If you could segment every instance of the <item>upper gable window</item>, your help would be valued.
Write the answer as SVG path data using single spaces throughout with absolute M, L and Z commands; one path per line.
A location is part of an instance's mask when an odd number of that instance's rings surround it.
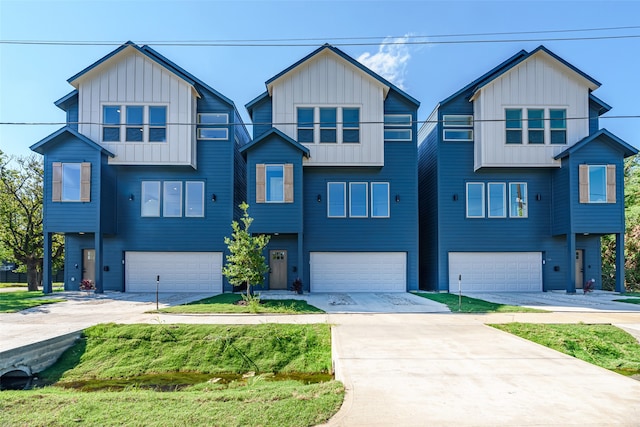
M 128 105 L 104 105 L 103 108 L 102 142 L 166 142 L 167 138 L 167 106 Z
M 566 109 L 549 109 L 550 119 L 550 126 L 551 144 L 566 144 L 567 140 L 566 135 Z
M 544 131 L 544 109 L 527 109 L 528 121 L 528 140 L 529 144 L 545 144 Z
M 506 120 L 505 124 L 506 130 L 506 144 L 522 144 L 522 109 L 505 109 L 505 116 Z
M 330 143 L 334 144 L 349 143 L 360 143 L 360 107 L 316 107 L 304 106 L 296 108 L 297 122 L 297 138 L 299 143 Z
M 473 141 L 473 115 L 443 115 L 443 141 Z
M 62 163 L 62 201 L 80 201 L 81 173 L 81 165 L 78 163 Z
M 320 108 L 320 143 L 337 143 L 337 108 Z
M 198 116 L 197 138 L 203 140 L 224 140 L 228 139 L 228 129 L 226 126 L 229 122 L 228 113 L 200 113 Z
M 392 141 L 412 141 L 412 116 L 409 114 L 384 114 L 384 139 Z

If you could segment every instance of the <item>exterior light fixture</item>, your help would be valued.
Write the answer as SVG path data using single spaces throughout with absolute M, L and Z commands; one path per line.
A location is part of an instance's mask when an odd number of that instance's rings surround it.
M 453 194 L 453 201 L 457 201 L 458 200 L 458 196 L 457 194 Z
M 217 197 L 215 193 L 213 195 L 212 193 L 211 200 L 212 202 L 216 202 L 217 201 Z
M 397 193 L 395 197 L 395 201 L 396 203 L 400 202 L 400 197 Z
M 134 199 L 134 194 L 130 194 L 129 197 L 129 201 L 133 201 Z
M 317 197 L 317 201 L 319 204 L 322 200 L 321 194 L 318 194 Z

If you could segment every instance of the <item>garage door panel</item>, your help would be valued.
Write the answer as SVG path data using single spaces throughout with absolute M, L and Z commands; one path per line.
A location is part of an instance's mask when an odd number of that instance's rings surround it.
M 406 252 L 311 252 L 310 259 L 311 292 L 369 292 L 373 291 L 400 292 L 406 291 Z
M 156 292 L 156 277 L 160 275 L 160 292 L 210 292 L 217 293 L 222 292 L 222 253 L 218 252 L 125 252 L 125 270 L 126 290 L 130 292 Z
M 477 253 L 461 252 L 450 252 L 449 257 L 449 291 L 458 291 L 458 276 L 462 275 L 461 289 L 466 292 L 483 291 L 542 291 L 542 252 L 481 252 Z

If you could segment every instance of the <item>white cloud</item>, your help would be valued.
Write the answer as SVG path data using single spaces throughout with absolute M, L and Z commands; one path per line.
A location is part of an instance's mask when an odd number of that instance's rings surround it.
M 380 45 L 377 52 L 372 54 L 368 52 L 362 54 L 356 59 L 361 63 L 402 89 L 404 89 L 404 83 L 408 62 L 411 57 L 409 50 L 408 45 L 402 43 L 408 41 L 410 35 L 406 35 L 398 38 L 388 38 L 384 39 L 383 43 L 401 43 L 399 44 L 384 44 Z

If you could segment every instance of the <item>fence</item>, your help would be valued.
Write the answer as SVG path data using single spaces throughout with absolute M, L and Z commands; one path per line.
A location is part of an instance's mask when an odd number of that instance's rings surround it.
M 0 283 L 27 283 L 27 273 L 18 273 L 10 271 L 0 271 Z M 53 276 L 53 282 L 64 282 L 64 271 L 62 270 L 57 272 Z

